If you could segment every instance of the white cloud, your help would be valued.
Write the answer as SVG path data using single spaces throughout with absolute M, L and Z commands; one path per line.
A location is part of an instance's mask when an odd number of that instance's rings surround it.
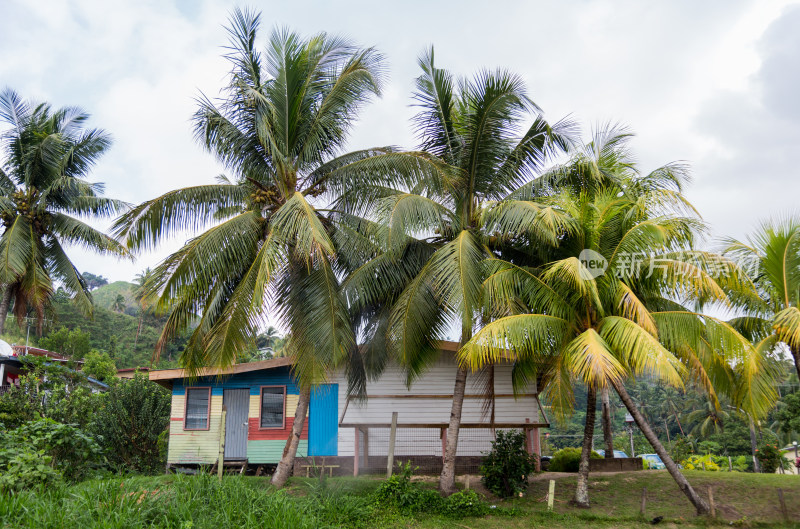
M 798 192 L 791 156 L 796 140 L 800 109 L 792 95 L 798 93 L 790 59 L 798 57 L 797 39 L 769 37 L 780 30 L 778 19 L 786 2 L 725 1 L 615 2 L 597 0 L 580 2 L 541 1 L 494 4 L 481 1 L 449 2 L 412 1 L 398 4 L 367 2 L 261 2 L 265 40 L 272 25 L 286 25 L 306 34 L 324 30 L 346 34 L 362 44 L 375 45 L 387 55 L 392 77 L 383 98 L 366 109 L 353 135 L 351 147 L 392 144 L 412 146 L 410 97 L 418 52 L 431 43 L 436 45 L 437 62 L 459 74 L 470 75 L 481 67 L 505 67 L 524 75 L 533 98 L 552 119 L 571 113 L 588 125 L 606 120 L 623 121 L 639 134 L 634 145 L 645 168 L 678 159 L 690 160 L 695 166 L 696 184 L 690 194 L 718 232 L 739 235 L 767 212 L 789 205 Z M 227 65 L 221 57 L 230 2 L 74 0 L 70 2 L 4 1 L 0 23 L 0 84 L 12 86 L 26 96 L 51 101 L 56 105 L 79 104 L 94 114 L 93 124 L 110 130 L 116 143 L 92 175 L 107 183 L 107 194 L 136 203 L 174 188 L 209 181 L 222 170 L 192 139 L 190 120 L 200 89 L 213 97 L 224 81 Z M 142 256 L 137 263 L 121 263 L 78 252 L 75 259 L 81 269 L 128 281 L 139 269 L 152 265 L 180 240 L 157 252 Z

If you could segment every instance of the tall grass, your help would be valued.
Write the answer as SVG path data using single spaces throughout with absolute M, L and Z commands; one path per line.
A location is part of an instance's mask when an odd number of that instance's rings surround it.
M 0 494 L 0 527 L 47 529 L 77 528 L 84 529 L 125 529 L 154 527 L 172 529 L 217 529 L 224 528 L 295 529 L 329 527 L 317 514 L 318 508 L 309 509 L 309 501 L 289 496 L 285 491 L 270 491 L 260 483 L 238 477 L 226 477 L 222 484 L 209 475 L 173 476 L 167 479 L 116 479 L 86 482 L 78 486 L 59 488 L 37 493 L 27 492 L 12 495 Z

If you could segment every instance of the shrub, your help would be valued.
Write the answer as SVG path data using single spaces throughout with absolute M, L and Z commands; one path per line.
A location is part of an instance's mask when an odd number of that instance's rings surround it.
M 761 444 L 757 451 L 757 457 L 761 465 L 763 473 L 774 473 L 783 462 L 783 457 L 776 444 L 769 442 Z
M 474 516 L 483 516 L 489 512 L 489 507 L 474 491 L 468 490 L 457 492 L 445 498 L 441 497 L 437 491 L 423 487 L 421 483 L 415 483 L 411 481 L 413 470 L 409 461 L 405 465 L 398 463 L 399 473 L 393 475 L 381 484 L 373 494 L 374 505 L 378 507 L 387 507 L 406 514 L 412 514 L 422 512 L 433 514 L 440 514 L 448 517 L 455 518 Z
M 691 455 L 681 463 L 686 470 L 691 470 L 719 471 L 723 469 L 720 465 L 721 458 L 710 454 L 704 455 Z
M 680 437 L 673 441 L 669 449 L 669 456 L 675 461 L 683 461 L 689 458 L 694 452 L 691 442 L 685 437 Z
M 0 488 L 7 490 L 13 490 L 50 485 L 63 479 L 76 481 L 85 477 L 97 469 L 101 456 L 101 451 L 97 442 L 92 437 L 73 425 L 60 424 L 49 419 L 43 419 L 30 422 L 14 430 L 3 432 L 0 438 Z
M 489 507 L 475 491 L 471 490 L 465 490 L 453 494 L 443 499 L 440 512 L 445 515 L 451 517 L 474 517 L 487 515 L 489 511 Z
M 43 418 L 49 418 L 65 424 L 74 424 L 83 429 L 90 423 L 98 406 L 98 402 L 103 396 L 91 392 L 84 374 L 65 366 L 46 363 L 47 358 L 26 356 L 20 359 L 28 373 L 19 378 L 19 387 L 14 386 L 6 393 L 0 396 L 0 422 L 10 429 L 16 428 L 27 422 Z
M 733 467 L 734 471 L 747 472 L 752 471 L 752 458 L 742 455 L 732 458 Z
M 568 447 L 557 451 L 553 456 L 550 462 L 549 471 L 554 472 L 578 472 L 579 468 L 581 452 L 581 448 Z M 590 458 L 597 459 L 603 458 L 596 452 L 591 450 Z
M 496 440 L 492 442 L 492 450 L 485 455 L 480 470 L 484 486 L 495 495 L 502 497 L 509 497 L 525 491 L 527 487 L 527 481 L 528 475 L 535 470 L 535 457 L 528 454 L 525 448 L 525 434 L 516 430 L 513 431 L 498 431 Z
M 414 512 L 423 511 L 436 511 L 441 498 L 437 492 L 429 489 L 424 489 L 419 485 L 411 482 L 413 470 L 409 461 L 404 465 L 398 462 L 399 473 L 392 475 L 378 487 L 374 493 L 375 502 L 381 506 L 392 507 L 402 511 Z
M 159 437 L 169 424 L 170 396 L 168 392 L 142 375 L 138 373 L 133 379 L 117 382 L 103 396 L 103 407 L 96 413 L 94 432 L 100 436 L 110 464 L 118 470 L 125 469 L 138 472 L 154 472 L 162 469 L 165 462 L 162 458 L 163 453 L 159 445 Z
M 52 460 L 51 456 L 46 455 L 44 451 L 39 451 L 23 446 L 0 448 L 0 491 L 15 491 L 35 489 L 56 485 L 62 481 L 62 476 L 56 469 L 51 466 Z

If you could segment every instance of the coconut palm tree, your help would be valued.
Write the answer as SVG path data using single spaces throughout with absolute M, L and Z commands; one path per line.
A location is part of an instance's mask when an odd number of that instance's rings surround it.
M 272 482 L 281 487 L 291 472 L 309 402 L 311 387 L 322 381 L 355 347 L 355 338 L 337 275 L 347 270 L 347 261 L 339 251 L 346 243 L 359 248 L 364 241 L 351 226 L 355 219 L 344 214 L 333 218 L 323 202 L 378 181 L 401 184 L 424 173 L 437 172 L 442 164 L 424 153 L 402 153 L 387 147 L 345 153 L 341 152 L 360 108 L 380 92 L 384 73 L 382 56 L 372 48 L 359 48 L 344 39 L 322 33 L 306 39 L 287 30 L 274 30 L 263 55 L 256 48 L 259 15 L 236 9 L 231 17 L 229 54 L 232 71 L 221 101 L 201 98 L 194 119 L 196 137 L 233 175 L 218 182 L 175 190 L 137 206 L 120 218 L 115 227 L 131 249 L 149 248 L 175 231 L 204 229 L 211 220 L 215 225 L 191 239 L 156 268 L 146 290 L 157 297 L 156 309 L 170 313 L 155 353 L 180 331 L 195 326 L 180 361 L 191 373 L 204 365 L 227 366 L 252 347 L 269 311 L 278 316 L 289 333 L 286 354 L 294 359 L 293 371 L 301 390 L 292 431 Z
M 112 305 L 111 310 L 115 312 L 120 313 L 124 312 L 126 307 L 125 298 L 122 294 L 118 294 L 115 299 Z
M 645 176 L 617 175 L 595 192 L 555 194 L 550 201 L 570 217 L 559 248 L 562 256 L 540 267 L 528 267 L 497 259 L 489 264 L 493 272 L 484 285 L 494 313 L 502 317 L 484 326 L 459 353 L 462 365 L 474 370 L 503 359 L 539 364 L 547 381 L 546 394 L 558 411 L 572 408 L 572 380 L 576 378 L 590 387 L 589 404 L 595 402 L 591 390 L 614 389 L 677 483 L 700 514 L 709 508 L 680 472 L 625 389 L 624 380 L 631 376 L 650 376 L 680 388 L 686 376 L 702 380 L 703 388 L 716 400 L 716 391 L 730 393 L 761 414 L 768 410 L 772 387 L 759 378 L 762 362 L 747 340 L 723 321 L 690 310 L 683 304 L 713 302 L 731 304 L 730 293 L 747 291 L 747 283 L 733 264 L 708 252 L 688 251 L 701 224 L 693 217 L 665 213 L 684 203 L 679 191 L 684 177 L 679 170 L 660 170 Z M 588 452 L 594 427 L 587 420 L 576 504 L 588 506 Z M 746 396 L 733 381 L 733 372 L 741 373 L 753 392 Z M 709 270 L 722 268 L 726 273 L 724 281 L 712 277 Z M 631 262 L 638 256 L 649 256 L 647 262 Z
M 111 145 L 110 136 L 101 129 L 86 129 L 89 114 L 76 107 L 54 109 L 47 103 L 33 104 L 25 101 L 14 91 L 7 89 L 0 93 L 0 120 L 5 126 L 0 138 L 0 215 L 4 229 L 0 237 L 0 281 L 3 291 L 0 307 L 0 334 L 3 330 L 12 299 L 17 321 L 22 321 L 29 309 L 37 315 L 40 332 L 45 312 L 51 305 L 55 281 L 59 282 L 81 311 L 89 317 L 92 313 L 92 298 L 87 283 L 71 261 L 64 248 L 65 244 L 78 246 L 103 254 L 126 256 L 126 250 L 114 239 L 83 222 L 78 217 L 106 218 L 116 214 L 124 208 L 124 203 L 101 196 L 103 185 L 86 181 L 87 173 Z
M 685 416 L 684 422 L 690 429 L 689 433 L 699 438 L 704 438 L 716 433 L 721 433 L 724 428 L 724 423 L 727 419 L 729 415 L 724 409 L 720 409 L 715 406 L 713 402 L 705 398 L 699 398 L 690 401 L 690 407 Z
M 381 251 L 346 280 L 348 295 L 355 312 L 366 311 L 370 316 L 362 327 L 408 369 L 408 383 L 425 370 L 439 352 L 436 342 L 444 338 L 451 327 L 457 329 L 461 345 L 468 341 L 481 320 L 484 261 L 502 241 L 496 239 L 481 217 L 484 202 L 500 199 L 532 178 L 551 155 L 565 148 L 572 130 L 570 121 L 550 126 L 528 97 L 521 77 L 506 71 L 482 71 L 472 79 L 455 82 L 451 73 L 436 67 L 432 48 L 418 60 L 423 73 L 416 79 L 415 103 L 419 110 L 414 119 L 422 149 L 443 161 L 450 169 L 447 179 L 426 177 L 403 189 L 384 185 L 359 192 L 358 200 L 343 196 L 339 208 L 369 210 L 382 228 Z M 456 454 L 468 370 L 459 368 L 455 376 L 452 405 L 439 488 L 444 494 L 454 491 Z M 556 215 L 530 201 L 518 201 L 519 210 L 493 219 L 495 225 L 518 221 L 521 214 L 539 224 L 541 229 L 531 237 L 532 244 L 556 244 L 550 224 L 559 222 Z M 382 367 L 385 361 L 379 359 L 374 339 L 366 362 Z M 389 309 L 380 308 L 385 301 Z
M 800 377 L 800 218 L 788 217 L 764 222 L 745 243 L 732 238 L 724 240 L 723 252 L 731 258 L 740 261 L 756 285 L 761 296 L 760 303 L 750 303 L 743 307 L 746 312 L 744 316 L 734 319 L 731 323 L 758 342 L 758 347 L 772 352 L 781 344 L 785 344 L 792 356 L 798 377 Z

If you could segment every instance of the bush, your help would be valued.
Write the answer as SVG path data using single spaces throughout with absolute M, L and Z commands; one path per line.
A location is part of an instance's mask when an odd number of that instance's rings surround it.
M 745 472 L 751 472 L 753 469 L 752 462 L 752 458 L 742 455 L 732 458 L 733 467 L 734 471 Z
M 443 515 L 456 518 L 463 517 L 475 517 L 487 515 L 489 511 L 489 507 L 475 491 L 471 490 L 465 490 L 453 494 L 443 499 L 440 511 Z
M 689 458 L 694 452 L 691 442 L 685 437 L 680 437 L 671 443 L 669 450 L 670 457 L 675 461 L 683 461 Z
M 492 450 L 484 457 L 480 470 L 484 486 L 494 494 L 500 497 L 509 497 L 514 496 L 527 490 L 527 481 L 528 475 L 535 470 L 535 457 L 528 454 L 525 448 L 525 434 L 519 431 L 498 431 L 496 440 L 492 442 Z
M 582 448 L 567 447 L 560 450 L 555 453 L 552 458 L 548 470 L 552 472 L 578 472 Z M 591 451 L 590 458 L 597 459 L 603 458 L 595 451 Z
M 399 473 L 393 475 L 381 484 L 372 495 L 375 506 L 393 509 L 405 514 L 412 514 L 422 512 L 433 514 L 439 514 L 453 518 L 458 518 L 474 516 L 483 516 L 489 512 L 489 507 L 474 491 L 468 490 L 457 492 L 445 498 L 441 497 L 437 491 L 423 487 L 421 483 L 415 483 L 411 481 L 413 470 L 409 461 L 405 465 L 398 463 Z
M 49 419 L 43 419 L 30 422 L 14 430 L 3 432 L 0 437 L 0 489 L 9 490 L 19 490 L 27 488 L 50 485 L 63 479 L 74 481 L 84 478 L 98 468 L 101 457 L 101 450 L 96 440 L 75 426 L 58 423 Z
M 170 396 L 168 392 L 142 375 L 138 373 L 133 379 L 120 381 L 112 386 L 103 396 L 103 405 L 95 416 L 94 432 L 101 437 L 110 464 L 116 469 L 147 473 L 161 470 L 165 464 L 159 438 L 169 424 Z
M 56 469 L 51 466 L 52 458 L 43 451 L 39 451 L 23 446 L 13 446 L 15 447 L 0 448 L 0 491 L 36 490 L 55 485 L 63 481 L 63 477 Z
M 392 475 L 378 487 L 374 493 L 375 502 L 379 505 L 397 509 L 404 512 L 436 511 L 441 498 L 437 492 L 429 489 L 424 489 L 419 485 L 411 482 L 413 470 L 409 461 L 404 465 L 398 462 L 399 473 Z
M 680 464 L 687 470 L 721 471 L 723 468 L 720 464 L 722 458 L 709 454 L 703 455 L 691 455 Z M 727 467 L 727 462 L 724 466 Z
M 760 446 L 757 450 L 757 457 L 761 465 L 763 473 L 774 473 L 783 462 L 784 459 L 776 444 L 769 442 L 767 442 L 760 445 Z
M 84 430 L 92 420 L 102 395 L 91 393 L 85 375 L 68 367 L 52 363 L 48 364 L 46 358 L 26 356 L 20 359 L 28 373 L 19 378 L 19 387 L 14 386 L 6 393 L 0 396 L 0 423 L 11 429 L 17 428 L 27 422 L 46 417 L 65 424 L 74 424 Z

